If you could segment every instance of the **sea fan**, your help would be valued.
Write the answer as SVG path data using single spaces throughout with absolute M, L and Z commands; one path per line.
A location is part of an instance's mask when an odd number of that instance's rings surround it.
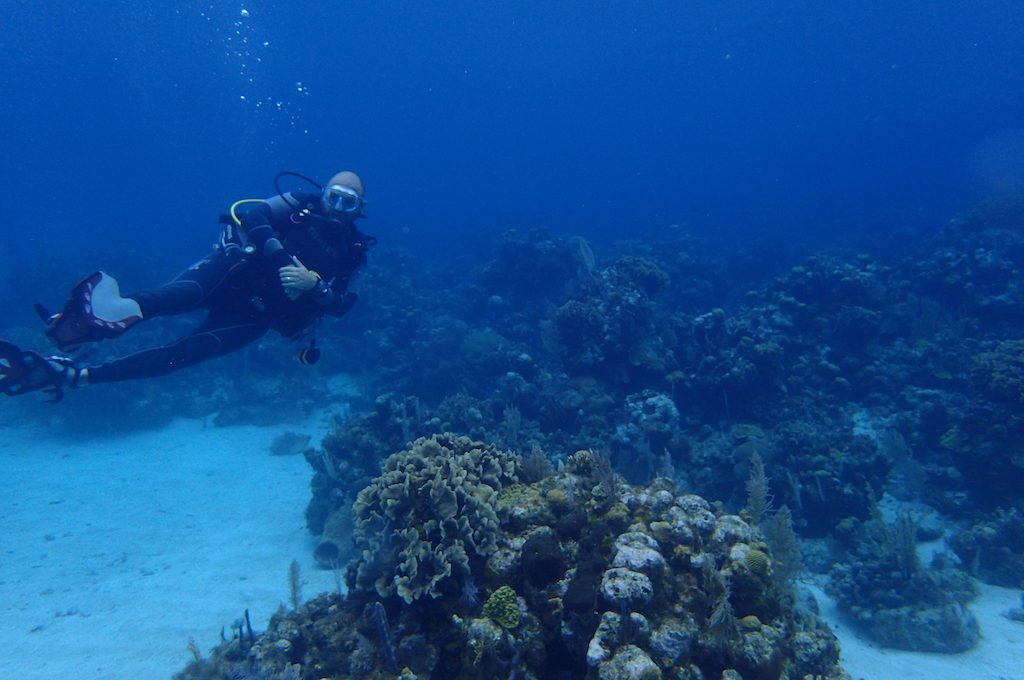
M 471 575 L 467 574 L 462 582 L 460 597 L 460 602 L 468 612 L 474 611 L 480 604 L 480 592 L 478 587 Z

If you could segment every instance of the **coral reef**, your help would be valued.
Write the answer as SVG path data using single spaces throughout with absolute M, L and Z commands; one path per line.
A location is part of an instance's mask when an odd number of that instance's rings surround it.
M 591 652 L 603 660 L 589 674 L 653 673 L 642 655 L 664 674 L 687 675 L 661 662 L 703 647 L 687 616 L 649 612 L 667 594 L 654 552 L 676 573 L 687 534 L 662 513 L 656 491 L 637 508 L 621 502 L 625 481 L 652 489 L 657 476 L 718 503 L 715 515 L 736 512 L 763 534 L 729 569 L 728 598 L 712 595 L 703 612 L 720 639 L 735 639 L 768 620 L 741 608 L 744 577 L 784 591 L 801 565 L 798 537 L 810 541 L 806 565 L 831 576 L 845 608 L 884 644 L 924 647 L 911 628 L 967 646 L 972 640 L 960 575 L 898 559 L 874 505 L 885 494 L 928 504 L 963 528 L 950 541 L 968 574 L 992 582 L 1019 586 L 1023 552 L 1019 529 L 1024 485 L 1024 228 L 1018 203 L 983 205 L 933 232 L 881 234 L 875 242 L 852 238 L 820 252 L 801 239 L 709 239 L 677 224 L 602 245 L 540 229 L 503 233 L 492 245 L 473 239 L 450 258 L 437 261 L 382 248 L 365 274 L 364 301 L 341 321 L 324 322 L 331 349 L 314 369 L 284 369 L 292 352 L 274 340 L 196 372 L 90 394 L 90 403 L 53 413 L 12 401 L 13 414 L 92 431 L 159 422 L 174 415 L 209 416 L 207 423 L 276 422 L 309 415 L 326 404 L 341 411 L 320 447 L 281 446 L 288 453 L 301 448 L 314 471 L 306 524 L 319 539 L 315 555 L 324 567 L 339 569 L 355 556 L 352 600 L 382 601 L 396 641 L 430 638 L 402 612 L 447 603 L 466 625 L 460 640 L 474 640 L 466 660 L 505 676 L 539 667 L 520 637 L 555 620 L 537 593 L 563 583 L 561 618 L 570 632 L 557 651 L 545 637 L 546 654 L 579 660 Z M 505 479 L 482 480 L 461 468 L 392 470 L 397 480 L 352 512 L 359 491 L 372 487 L 385 457 L 434 432 L 454 432 L 528 459 Z M 516 592 L 521 622 L 511 630 L 480 614 L 481 605 L 504 585 Z M 126 352 L 167 339 L 151 327 L 140 327 L 119 343 Z M 357 374 L 363 399 L 338 390 L 325 377 L 342 370 Z M 761 504 L 743 492 L 759 459 Z M 369 641 L 380 639 L 379 616 L 366 615 L 362 626 Z M 122 256 L 112 259 L 143 283 L 147 274 Z M 16 326 L 4 335 L 29 342 L 35 331 Z M 345 601 L 338 621 L 361 617 Z M 464 446 L 452 439 L 437 444 L 444 452 Z
M 1014 588 L 1024 588 L 1024 512 L 1011 508 L 998 510 L 985 520 L 977 523 L 969 530 L 956 532 L 950 539 L 950 545 L 969 573 L 987 583 Z
M 423 415 L 419 400 L 414 397 L 396 399 L 393 394 L 385 394 L 375 398 L 372 412 L 350 422 L 337 418 L 318 449 L 307 448 L 304 453 L 314 472 L 311 482 L 312 497 L 306 509 L 306 523 L 311 532 L 320 536 L 320 542 L 314 554 L 318 562 L 326 568 L 337 568 L 346 562 L 352 527 L 351 509 L 356 495 L 378 471 L 384 456 L 411 441 L 423 428 Z
M 982 390 L 993 399 L 1019 406 L 1024 405 L 1024 341 L 1001 341 L 991 349 L 977 354 L 974 358 L 974 374 Z
M 657 328 L 659 324 L 653 297 L 668 284 L 668 276 L 649 260 L 628 256 L 595 274 L 581 294 L 565 302 L 555 311 L 554 320 L 562 350 L 561 359 L 568 370 L 575 375 L 596 375 L 618 382 L 653 378 L 675 370 L 676 363 Z
M 761 510 L 763 529 L 786 559 L 770 563 L 769 576 L 784 585 L 801 565 L 795 535 L 846 540 L 852 526 L 873 523 L 874 499 L 887 492 L 928 502 L 949 515 L 994 525 L 954 540 L 968 571 L 1010 584 L 1020 551 L 995 514 L 1019 505 L 1024 479 L 1024 421 L 1019 414 L 1021 325 L 1019 272 L 1024 265 L 1024 233 L 986 226 L 975 216 L 920 242 L 911 257 L 884 262 L 870 254 L 835 251 L 774 271 L 751 250 L 742 255 L 764 278 L 744 278 L 749 290 L 729 289 L 724 273 L 736 265 L 718 258 L 707 244 L 678 229 L 619 245 L 604 259 L 579 243 L 542 232 L 506 235 L 494 260 L 466 285 L 468 323 L 443 330 L 449 311 L 441 310 L 414 339 L 415 352 L 444 357 L 465 350 L 466 364 L 440 369 L 459 383 L 435 403 L 417 385 L 434 379 L 414 362 L 405 362 L 405 389 L 418 396 L 416 426 L 455 430 L 520 452 L 598 450 L 634 484 L 667 474 L 681 485 L 738 509 L 746 505 L 742 487 L 755 453 L 764 467 L 763 494 L 787 510 L 777 515 Z M 911 576 L 918 594 L 897 606 L 925 607 L 942 572 L 919 566 Z M 879 606 L 866 584 L 847 583 L 841 568 L 834 572 L 836 584 L 846 583 L 850 606 L 874 612 Z M 523 503 L 562 513 L 578 490 L 570 487 L 526 498 Z M 846 548 L 844 554 L 814 557 L 810 565 L 820 569 L 874 559 Z M 547 287 L 515 279 L 515 268 L 541 266 L 555 284 Z M 643 579 L 612 581 L 641 597 Z M 985 538 L 993 532 L 1008 542 L 1003 549 Z M 409 305 L 433 310 L 434 300 L 417 300 Z M 970 619 L 966 616 L 950 624 L 969 631 Z M 918 644 L 879 636 L 886 644 Z M 555 455 L 552 461 L 569 465 L 571 457 Z M 600 588 L 605 572 L 590 575 Z M 530 318 L 521 305 L 541 311 Z M 555 511 L 548 496 L 564 505 Z M 659 538 L 668 530 L 655 523 Z
M 843 611 L 850 616 L 874 639 L 884 645 L 902 649 L 958 654 L 971 648 L 981 639 L 978 622 L 965 606 L 977 595 L 976 586 L 964 572 L 951 568 L 923 567 L 918 558 L 915 539 L 916 525 L 914 519 L 904 514 L 891 526 L 878 518 L 863 522 L 851 520 L 841 527 L 841 536 L 848 551 L 848 557 L 833 567 L 828 586 Z
M 246 664 L 274 673 L 294 672 L 301 678 L 394 678 L 400 668 L 405 677 L 642 678 L 849 678 L 838 665 L 838 646 L 832 634 L 810 614 L 794 610 L 791 599 L 771 578 L 773 556 L 757 530 L 737 516 L 716 511 L 700 497 L 679 492 L 664 478 L 644 487 L 630 487 L 606 469 L 607 461 L 586 450 L 567 457 L 563 470 L 527 484 L 515 480 L 520 458 L 493 446 L 447 433 L 419 439 L 385 461 L 382 473 L 360 492 L 356 505 L 356 543 L 362 547 L 349 569 L 350 592 L 343 597 L 328 593 L 272 618 L 268 631 L 251 639 L 243 635 L 222 644 L 209 659 L 195 662 L 177 676 L 179 680 L 230 677 L 231 668 Z M 490 594 L 484 603 L 461 596 L 458 581 L 475 583 Z

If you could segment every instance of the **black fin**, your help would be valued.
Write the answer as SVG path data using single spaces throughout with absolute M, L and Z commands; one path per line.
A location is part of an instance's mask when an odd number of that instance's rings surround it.
M 0 393 L 15 396 L 35 391 L 41 391 L 51 396 L 46 401 L 53 403 L 59 402 L 63 397 L 63 389 L 64 377 L 63 372 L 55 369 L 46 358 L 34 351 L 27 351 L 8 341 L 0 340 Z
M 42 304 L 37 302 L 32 306 L 37 314 L 44 323 L 48 323 L 50 320 L 52 315 L 50 313 Z

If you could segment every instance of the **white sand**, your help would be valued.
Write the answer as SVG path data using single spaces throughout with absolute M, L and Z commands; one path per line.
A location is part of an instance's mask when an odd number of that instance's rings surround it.
M 151 680 L 169 677 L 192 659 L 186 645 L 193 636 L 204 652 L 219 642 L 221 626 L 229 629 L 248 606 L 254 628 L 261 631 L 278 605 L 290 601 L 288 570 L 293 559 L 300 563 L 305 597 L 336 588 L 333 572 L 316 569 L 311 557 L 313 544 L 303 524 L 311 469 L 301 456 L 272 456 L 267 449 L 275 436 L 286 429 L 312 433 L 316 426 L 204 428 L 200 421 L 179 421 L 162 430 L 74 443 L 43 439 L 39 433 L 0 428 L 0 641 L 0 679 Z
M 333 573 L 316 569 L 310 557 L 313 545 L 303 523 L 311 471 L 301 456 L 275 457 L 268 453 L 269 444 L 282 430 L 321 434 L 324 427 L 316 421 L 297 427 L 205 428 L 200 421 L 180 421 L 158 431 L 79 442 L 58 441 L 11 427 L 0 429 L 0 641 L 0 679 L 153 680 L 170 677 L 191 659 L 186 645 L 192 636 L 204 651 L 218 643 L 221 627 L 229 628 L 248 606 L 255 629 L 262 630 L 271 614 L 289 600 L 288 569 L 293 558 L 301 564 L 305 597 L 337 587 Z M 980 621 L 984 638 L 975 650 L 955 656 L 886 651 L 862 639 L 839 619 L 834 604 L 817 589 L 824 616 L 842 641 L 844 664 L 856 679 L 871 680 L 1024 680 L 1024 624 L 1011 622 L 1000 614 L 1020 603 L 1020 592 L 982 585 L 983 594 L 971 607 Z

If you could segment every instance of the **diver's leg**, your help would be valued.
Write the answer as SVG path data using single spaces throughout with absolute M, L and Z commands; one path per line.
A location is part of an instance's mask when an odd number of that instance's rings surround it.
M 80 370 L 79 384 L 92 384 L 161 376 L 237 350 L 261 337 L 268 329 L 267 324 L 255 322 L 246 324 L 194 333 L 170 345 L 146 350 L 109 362 Z
M 227 258 L 218 250 L 197 262 L 169 282 L 157 288 L 138 292 L 128 296 L 138 304 L 142 312 L 143 318 L 180 313 L 194 310 L 203 306 L 214 293 L 219 291 L 228 280 L 230 268 Z
M 205 322 L 193 333 L 170 345 L 146 350 L 96 366 L 80 369 L 79 384 L 88 384 L 119 381 L 159 376 L 235 351 L 256 340 L 267 332 L 270 324 L 260 315 L 255 313 L 231 314 L 220 314 L 215 310 Z
M 150 317 L 189 311 L 199 307 L 228 280 L 230 269 L 223 253 L 216 252 L 198 262 L 165 286 L 128 296 L 122 296 L 118 282 L 111 275 L 98 271 L 86 277 L 76 285 L 62 312 L 50 316 L 37 304 L 37 309 L 47 322 L 46 334 L 61 351 L 73 351 L 86 342 L 118 337 L 138 322 Z

